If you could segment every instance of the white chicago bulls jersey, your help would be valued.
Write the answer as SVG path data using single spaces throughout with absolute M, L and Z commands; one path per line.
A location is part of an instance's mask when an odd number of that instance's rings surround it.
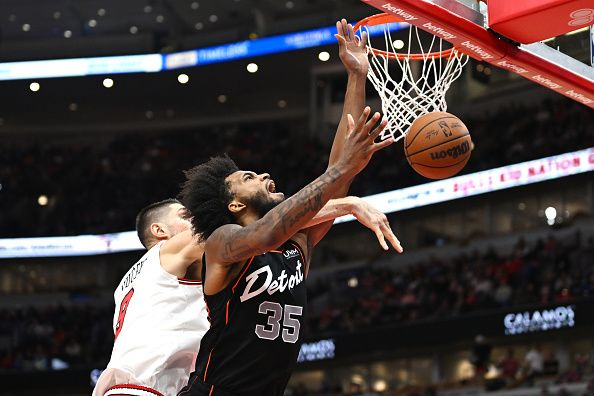
M 193 368 L 202 337 L 209 327 L 202 286 L 198 281 L 180 279 L 164 270 L 160 264 L 160 243 L 148 251 L 125 275 L 114 293 L 116 307 L 113 321 L 115 340 L 110 362 L 98 380 L 93 395 L 102 396 L 111 386 L 125 384 L 140 385 L 154 390 L 165 395 L 175 395 L 187 382 L 189 375 Z

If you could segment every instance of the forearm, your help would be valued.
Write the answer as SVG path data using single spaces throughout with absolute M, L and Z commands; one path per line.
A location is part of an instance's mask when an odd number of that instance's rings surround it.
M 348 131 L 348 125 L 347 114 L 351 114 L 356 120 L 361 114 L 365 105 L 365 93 L 366 75 L 362 75 L 358 73 L 352 72 L 349 74 L 342 115 L 333 143 L 329 159 L 329 167 L 335 164 L 338 158 Z M 310 239 L 312 245 L 316 245 L 330 229 L 333 223 L 332 221 L 327 221 L 325 225 L 323 221 L 316 227 L 309 230 Z M 352 177 L 340 187 L 335 193 L 333 198 L 341 198 L 346 196 L 354 179 Z
M 366 76 L 355 72 L 348 73 L 348 79 L 343 110 L 334 140 L 329 158 L 329 166 L 334 165 L 338 159 L 339 154 L 342 149 L 343 142 L 348 132 L 348 127 L 347 114 L 351 114 L 356 121 L 361 114 L 365 105 L 366 94 L 365 90 L 366 84 Z
M 221 247 L 217 254 L 217 258 L 222 263 L 234 263 L 250 257 L 276 248 L 306 226 L 307 224 L 332 197 L 340 186 L 353 177 L 353 173 L 348 171 L 347 167 L 337 165 L 327 169 L 325 173 L 306 186 L 301 190 L 269 211 L 266 215 L 259 220 L 244 227 L 239 227 L 229 232 L 215 232 L 206 243 Z
M 352 214 L 355 203 L 356 197 L 345 197 L 330 200 L 307 224 L 304 228 L 309 228 L 328 221 L 332 221 L 337 218 L 345 215 Z

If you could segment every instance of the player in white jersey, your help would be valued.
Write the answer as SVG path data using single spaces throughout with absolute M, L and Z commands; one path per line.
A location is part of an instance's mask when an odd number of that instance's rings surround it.
M 178 200 L 170 199 L 150 205 L 142 210 L 137 217 L 137 231 L 141 241 L 148 251 L 124 276 L 114 293 L 115 309 L 113 324 L 115 339 L 110 362 L 99 378 L 93 395 L 171 395 L 176 393 L 186 382 L 194 362 L 201 338 L 209 327 L 199 274 L 203 245 L 192 238 L 188 220 L 184 218 L 185 209 Z
M 136 225 L 139 238 L 148 251 L 123 277 L 113 295 L 116 306 L 113 323 L 115 339 L 110 362 L 99 378 L 92 396 L 159 395 L 174 395 L 186 384 L 193 367 L 202 336 L 210 326 L 200 280 L 203 245 L 192 233 L 185 209 L 180 202 L 173 198 L 146 206 L 137 216 Z M 358 221 L 373 231 L 383 247 L 387 248 L 384 237 L 394 244 L 397 240 L 389 226 L 385 215 L 357 197 L 347 197 L 330 201 L 310 222 L 310 226 L 326 222 L 342 215 L 353 214 Z

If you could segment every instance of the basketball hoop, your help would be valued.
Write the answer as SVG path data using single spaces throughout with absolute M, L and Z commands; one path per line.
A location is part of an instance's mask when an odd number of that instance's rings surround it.
M 365 18 L 354 26 L 355 33 L 364 28 L 369 33 L 369 28 L 383 26 L 385 50 L 375 48 L 370 40 L 367 44 L 367 51 L 371 55 L 368 77 L 381 98 L 383 114 L 388 118 L 388 127 L 381 133 L 381 139 L 393 138 L 398 141 L 405 136 L 411 124 L 417 117 L 430 112 L 447 110 L 445 95 L 450 86 L 460 75 L 469 58 L 452 47 L 445 49 L 443 40 L 433 35 L 429 40 L 422 40 L 417 27 L 411 25 L 409 30 L 408 45 L 398 49 L 391 37 L 390 24 L 404 21 L 394 15 L 382 13 Z M 420 52 L 414 53 L 413 42 Z M 400 81 L 396 81 L 400 77 L 397 72 L 402 74 Z M 395 76 L 391 76 L 391 71 Z

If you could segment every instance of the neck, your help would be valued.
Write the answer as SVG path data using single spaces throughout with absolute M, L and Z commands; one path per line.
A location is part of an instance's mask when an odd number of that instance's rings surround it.
M 239 225 L 245 226 L 249 225 L 257 221 L 261 218 L 258 214 L 251 212 L 247 212 L 243 214 L 239 216 L 238 216 L 237 220 Z

